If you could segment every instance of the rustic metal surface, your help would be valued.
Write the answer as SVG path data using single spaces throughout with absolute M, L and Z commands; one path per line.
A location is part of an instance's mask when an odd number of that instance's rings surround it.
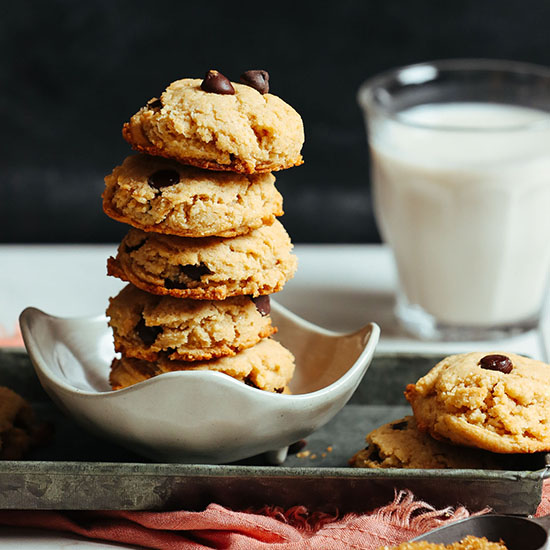
M 308 438 L 305 454 L 289 456 L 283 467 L 267 466 L 261 456 L 237 464 L 216 466 L 203 465 L 156 464 L 87 433 L 56 409 L 40 386 L 25 353 L 0 351 L 0 385 L 7 385 L 29 399 L 41 417 L 54 423 L 56 431 L 55 439 L 48 447 L 38 450 L 25 461 L 0 463 L 0 509 L 200 509 L 212 501 L 238 510 L 270 504 L 287 507 L 302 503 L 316 509 L 360 512 L 382 504 L 392 498 L 395 490 L 408 487 L 418 496 L 438 506 L 463 504 L 474 510 L 489 506 L 499 513 L 529 514 L 534 512 L 540 500 L 546 456 L 539 454 L 519 458 L 507 471 L 449 470 L 364 470 L 347 468 L 347 459 L 363 446 L 365 433 L 384 422 L 396 419 L 410 411 L 403 397 L 404 386 L 425 373 L 438 359 L 432 356 L 390 355 L 376 356 L 365 378 L 350 402 L 329 424 Z

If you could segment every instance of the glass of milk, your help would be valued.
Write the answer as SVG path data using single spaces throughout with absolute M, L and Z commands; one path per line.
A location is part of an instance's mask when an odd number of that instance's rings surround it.
M 538 324 L 547 292 L 550 261 L 550 68 L 508 61 L 472 59 L 436 61 L 392 70 L 370 79 L 359 89 L 358 100 L 365 113 L 371 157 L 371 170 L 375 213 L 382 237 L 393 249 L 400 283 L 396 305 L 397 319 L 413 334 L 426 339 L 461 340 L 500 338 L 534 328 Z

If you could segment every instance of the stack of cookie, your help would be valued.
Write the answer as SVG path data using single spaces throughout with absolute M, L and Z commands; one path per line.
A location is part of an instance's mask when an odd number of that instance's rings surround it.
M 300 152 L 304 139 L 303 124 L 297 112 L 279 98 L 268 93 L 268 74 L 264 71 L 248 71 L 241 76 L 241 84 L 233 83 L 216 71 L 209 71 L 204 79 L 182 79 L 171 84 L 159 98 L 153 98 L 124 125 L 123 137 L 140 153 L 129 157 L 104 180 L 103 209 L 111 217 L 132 226 L 120 245 L 116 257 L 108 259 L 108 273 L 130 283 L 111 301 L 107 311 L 114 334 L 115 348 L 122 356 L 112 362 L 110 381 L 113 389 L 119 389 L 165 372 L 206 369 L 221 372 L 265 391 L 286 392 L 295 367 L 292 354 L 270 337 L 276 330 L 270 319 L 269 295 L 280 290 L 297 269 L 290 239 L 277 217 L 283 214 L 281 196 L 276 189 L 272 172 L 303 163 Z
M 368 446 L 354 455 L 349 464 L 358 467 L 458 468 L 509 468 L 525 454 L 550 450 L 550 365 L 536 360 L 511 353 L 491 352 L 473 352 L 446 357 L 417 382 L 406 387 L 405 396 L 411 405 L 414 415 L 385 425 L 367 435 Z

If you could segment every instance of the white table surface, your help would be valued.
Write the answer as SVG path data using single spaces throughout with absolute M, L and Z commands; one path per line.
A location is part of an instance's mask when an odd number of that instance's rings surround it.
M 381 338 L 376 352 L 440 352 L 445 354 L 464 351 L 487 350 L 515 351 L 548 361 L 545 327 L 505 341 L 483 342 L 423 342 L 407 336 L 397 325 L 393 317 L 394 292 L 396 280 L 395 270 L 389 250 L 381 245 L 296 245 L 295 249 L 299 262 L 297 274 L 276 297 L 279 302 L 299 315 L 323 327 L 338 331 L 352 331 L 373 320 L 381 326 Z M 106 276 L 106 258 L 116 252 L 116 245 L 81 245 L 36 246 L 0 245 L 0 338 L 15 331 L 19 313 L 27 306 L 37 307 L 53 315 L 74 317 L 103 314 L 109 297 L 115 295 L 125 283 Z M 132 548 L 136 547 L 88 541 L 73 535 L 59 535 L 36 530 L 0 528 L 0 548 L 42 549 L 65 548 Z

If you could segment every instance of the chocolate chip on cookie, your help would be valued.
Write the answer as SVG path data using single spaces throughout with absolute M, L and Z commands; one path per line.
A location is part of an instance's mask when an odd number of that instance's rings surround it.
M 162 102 L 159 98 L 153 98 L 145 105 L 151 110 L 159 110 L 163 107 Z
M 176 170 L 168 169 L 163 169 L 156 171 L 149 176 L 148 181 L 149 185 L 157 189 L 159 189 L 179 183 L 180 179 L 180 175 Z
M 146 346 L 150 347 L 155 341 L 157 337 L 163 331 L 162 327 L 154 326 L 147 326 L 144 319 L 141 318 L 135 329 L 139 337 L 143 342 Z
M 204 79 L 200 86 L 203 91 L 211 93 L 226 95 L 235 95 L 235 90 L 228 78 L 222 74 L 215 70 L 209 70 L 206 74 Z
M 189 288 L 188 287 L 187 283 L 168 278 L 164 278 L 164 287 L 168 290 L 186 290 Z
M 126 244 L 124 245 L 124 249 L 127 254 L 134 252 L 138 250 L 145 244 L 146 240 L 145 239 L 135 244 L 137 245 L 130 246 L 132 245 Z
M 205 264 L 201 263 L 198 265 L 179 265 L 180 274 L 191 281 L 200 282 L 203 275 L 211 275 L 212 272 Z M 164 282 L 167 289 L 188 289 L 188 282 L 166 278 Z
M 383 460 L 380 453 L 380 448 L 377 444 L 373 443 L 369 443 L 369 444 L 366 450 L 369 452 L 369 457 L 371 461 L 376 463 L 378 462 L 382 462 Z
M 507 374 L 511 372 L 513 368 L 513 365 L 509 357 L 503 355 L 497 354 L 493 354 L 482 357 L 477 364 L 482 368 L 488 370 L 492 370 L 501 372 Z
M 270 312 L 270 299 L 269 295 L 263 295 L 256 297 L 251 298 L 255 304 L 258 311 L 262 316 L 267 316 Z
M 201 277 L 204 275 L 212 274 L 212 272 L 203 262 L 198 265 L 187 265 L 181 266 L 181 271 L 185 276 L 194 281 L 200 281 Z
M 259 388 L 254 382 L 250 376 L 248 376 L 243 380 L 246 385 L 254 388 L 259 389 Z
M 263 70 L 249 70 L 240 75 L 240 82 L 244 84 L 257 90 L 260 94 L 265 94 L 269 92 L 269 75 L 267 71 Z
M 402 421 L 400 422 L 399 422 L 392 424 L 391 425 L 392 430 L 397 430 L 399 431 L 407 429 L 408 425 L 408 422 L 406 421 Z

